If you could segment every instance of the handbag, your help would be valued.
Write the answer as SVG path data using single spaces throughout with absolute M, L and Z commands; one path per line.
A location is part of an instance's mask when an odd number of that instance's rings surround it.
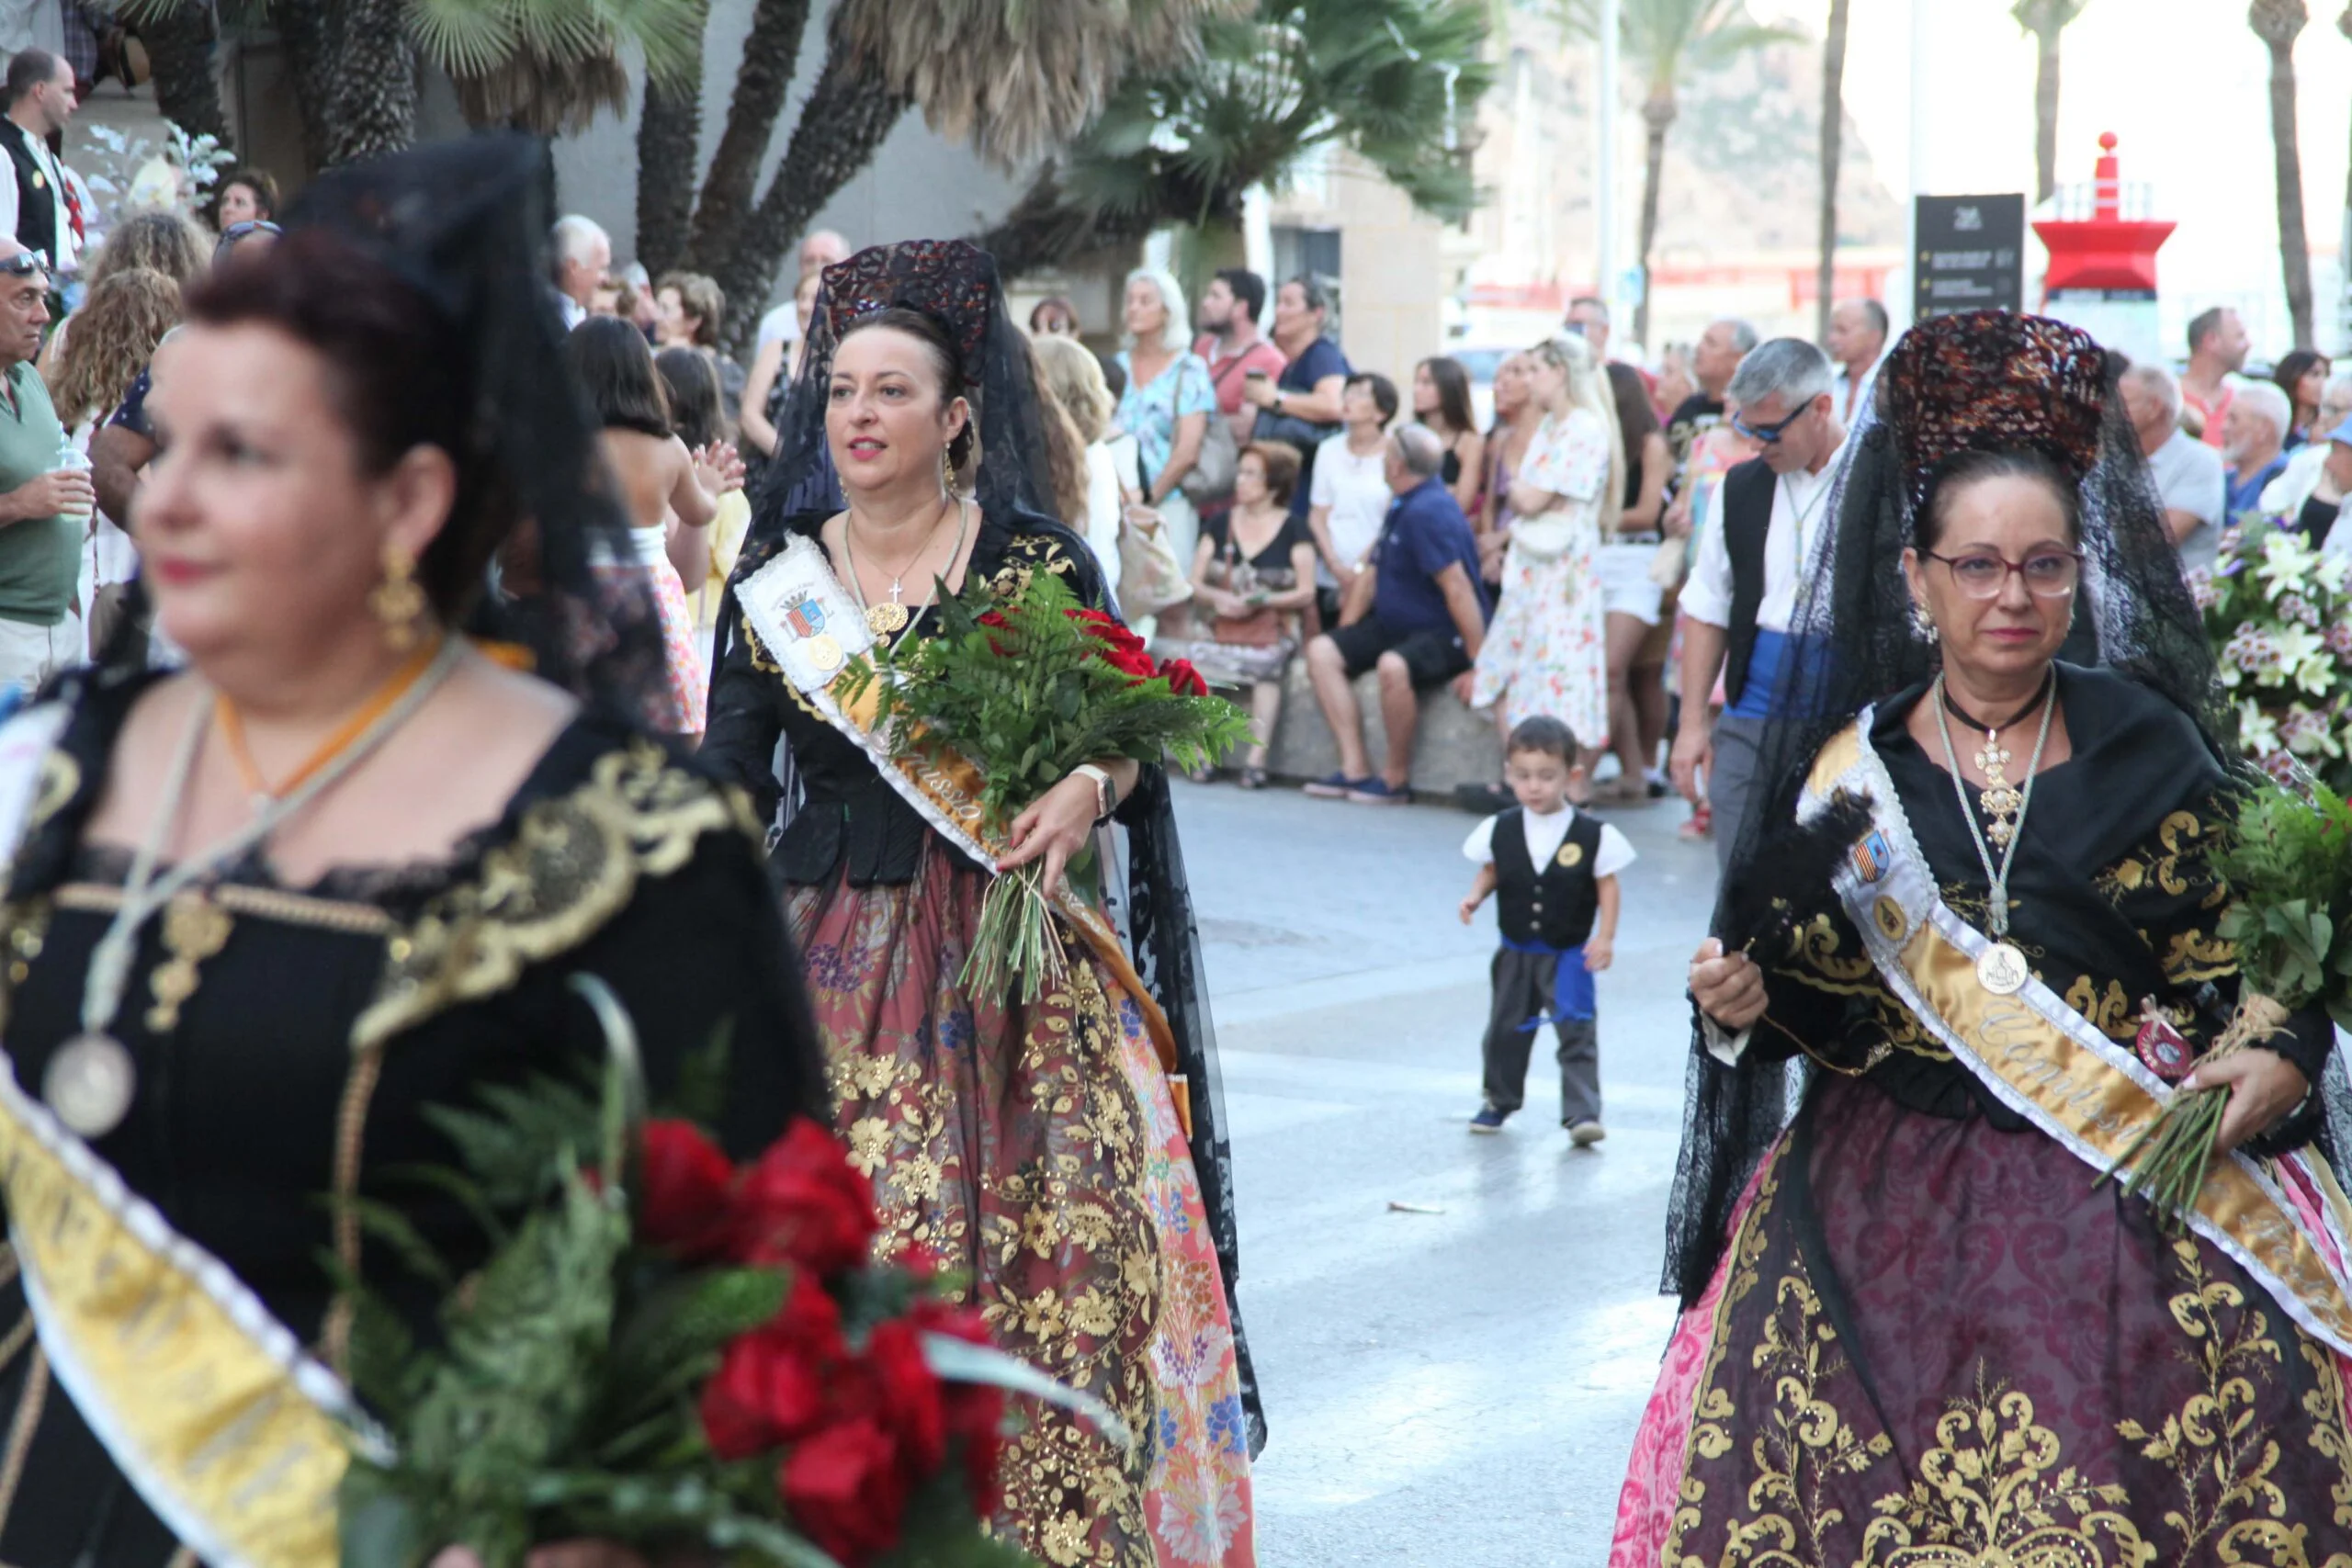
M 1537 514 L 1533 517 L 1513 519 L 1509 535 L 1512 547 L 1535 559 L 1544 560 L 1555 559 L 1566 552 L 1574 543 L 1576 520 L 1570 513 L 1564 509 Z
M 1130 622 L 1158 614 L 1193 596 L 1193 585 L 1178 562 L 1164 526 L 1144 527 L 1123 516 L 1119 539 L 1121 569 L 1119 590 L 1120 609 Z
M 1238 446 L 1229 423 L 1223 415 L 1215 396 L 1213 383 L 1211 403 L 1200 448 L 1193 466 L 1180 481 L 1179 490 L 1198 507 L 1217 505 L 1232 497 L 1238 468 Z
M 1690 540 L 1669 536 L 1661 539 L 1648 568 L 1649 580 L 1663 591 L 1671 592 L 1680 587 L 1687 574 Z

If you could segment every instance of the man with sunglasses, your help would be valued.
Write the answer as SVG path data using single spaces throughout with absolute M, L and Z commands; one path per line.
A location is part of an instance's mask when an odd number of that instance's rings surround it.
M 1798 338 L 1766 341 L 1744 357 L 1725 389 L 1736 430 L 1763 446 L 1762 456 L 1734 467 L 1724 476 L 1720 499 L 1700 539 L 1690 578 L 1683 591 L 1682 716 L 1670 762 L 1675 785 L 1695 804 L 1703 792 L 1712 807 L 1719 867 L 1728 870 L 1765 728 L 1773 719 L 1789 626 L 1804 571 L 1831 523 L 1826 511 L 1846 430 L 1836 412 L 1831 364 L 1819 348 Z M 1724 711 L 1711 721 L 1710 699 L 1719 673 L 1724 682 Z
M 74 621 L 80 544 L 96 499 L 87 473 L 58 467 L 66 434 L 34 365 L 50 316 L 47 302 L 51 282 L 42 258 L 13 239 L 0 237 L 0 690 L 29 691 L 57 669 L 81 657 L 81 635 Z

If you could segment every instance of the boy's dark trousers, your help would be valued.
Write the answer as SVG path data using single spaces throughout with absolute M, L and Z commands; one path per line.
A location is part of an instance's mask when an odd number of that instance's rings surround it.
M 1492 1010 L 1484 1044 L 1484 1093 L 1486 1104 L 1507 1114 L 1520 1110 L 1524 1103 L 1526 1077 L 1537 1032 L 1524 1028 L 1530 1019 L 1551 1012 L 1558 960 L 1551 954 L 1524 953 L 1507 947 L 1498 950 L 1492 964 Z M 1561 1123 L 1567 1126 L 1601 1118 L 1598 1068 L 1597 1020 L 1559 1019 L 1553 1026 L 1558 1041 L 1556 1055 L 1561 1076 Z

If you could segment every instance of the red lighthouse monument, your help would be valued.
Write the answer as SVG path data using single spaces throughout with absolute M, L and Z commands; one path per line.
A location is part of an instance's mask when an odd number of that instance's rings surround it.
M 2066 187 L 2054 199 L 2054 216 L 2036 220 L 2031 225 L 2049 253 L 2042 303 L 2043 312 L 2084 328 L 2103 343 L 2138 357 L 2159 357 L 2156 254 L 2177 225 L 2149 217 L 2149 188 L 2144 185 L 2128 187 L 2120 181 L 2116 136 L 2110 131 L 2098 138 L 2101 151 L 2090 186 Z

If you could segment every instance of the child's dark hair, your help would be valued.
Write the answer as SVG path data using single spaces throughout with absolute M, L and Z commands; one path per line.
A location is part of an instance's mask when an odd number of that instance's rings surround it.
M 1577 765 L 1580 753 L 1579 744 L 1572 730 L 1563 722 L 1552 716 L 1538 715 L 1521 721 L 1510 732 L 1506 748 L 1506 756 L 1524 752 L 1538 752 L 1556 757 L 1571 768 Z

